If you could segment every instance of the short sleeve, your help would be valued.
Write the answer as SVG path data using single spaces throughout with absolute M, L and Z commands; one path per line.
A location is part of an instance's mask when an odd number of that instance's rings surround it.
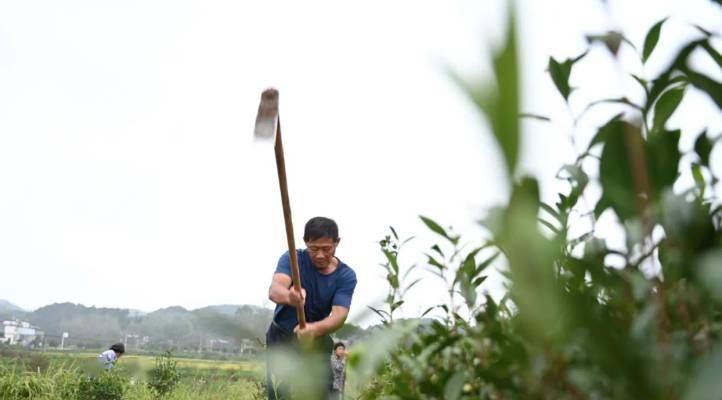
M 278 263 L 275 272 L 276 273 L 281 273 L 286 275 L 291 276 L 290 256 L 288 252 L 286 252 L 279 258 Z
M 351 303 L 353 294 L 357 283 L 357 279 L 355 273 L 349 267 L 348 271 L 340 281 L 337 289 L 334 295 L 332 304 L 335 306 L 342 306 L 348 308 L 350 308 Z

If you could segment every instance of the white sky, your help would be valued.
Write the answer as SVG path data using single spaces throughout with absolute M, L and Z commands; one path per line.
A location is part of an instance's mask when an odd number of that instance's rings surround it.
M 285 236 L 271 148 L 252 143 L 252 130 L 261 89 L 279 87 L 288 172 L 297 241 L 307 218 L 322 214 L 338 220 L 343 240 L 338 255 L 355 269 L 359 280 L 352 310 L 353 321 L 367 323 L 362 310 L 384 296 L 386 288 L 377 265 L 381 260 L 376 243 L 391 224 L 405 236 L 421 233 L 413 249 L 424 250 L 431 242 L 416 215 L 425 214 L 472 237 L 481 233 L 474 221 L 507 196 L 499 154 L 483 120 L 444 72 L 449 67 L 473 78 L 488 74 L 488 51 L 503 34 L 500 2 L 465 1 L 370 1 L 350 3 L 327 1 L 123 1 L 0 1 L 0 297 L 29 309 L 60 301 L 149 310 L 174 305 L 191 308 L 224 303 L 268 305 L 267 288 L 278 256 L 285 250 Z M 527 122 L 522 167 L 541 179 L 545 197 L 561 187 L 552 179 L 557 169 L 574 154 L 568 140 L 569 116 L 545 71 L 549 54 L 561 59 L 578 55 L 585 47 L 584 35 L 621 27 L 640 49 L 647 29 L 664 16 L 673 16 L 663 30 L 662 41 L 681 43 L 696 32 L 684 24 L 690 20 L 711 30 L 719 29 L 722 11 L 709 0 L 609 2 L 615 21 L 609 19 L 600 0 L 520 0 L 520 34 L 526 88 L 525 111 L 552 116 L 557 125 Z M 635 84 L 609 73 L 609 56 L 596 48 L 573 75 L 572 84 L 583 88 L 572 96 L 572 108 L 577 114 L 589 101 L 636 91 Z M 713 103 L 699 93 L 686 100 L 669 124 L 681 126 L 687 134 L 681 145 L 687 151 L 703 124 L 722 127 Z M 408 299 L 405 311 L 411 315 L 438 302 L 436 286 L 429 277 Z M 621 57 L 630 68 L 652 78 L 663 66 L 675 48 L 659 49 L 644 70 L 625 48 Z M 614 109 L 602 107 L 581 124 L 582 137 Z M 710 62 L 698 56 L 702 68 Z

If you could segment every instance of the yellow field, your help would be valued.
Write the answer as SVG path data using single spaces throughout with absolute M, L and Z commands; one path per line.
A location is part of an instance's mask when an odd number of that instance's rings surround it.
M 263 367 L 262 361 L 220 360 L 215 360 L 184 358 L 175 358 L 179 368 L 203 371 L 214 370 L 226 373 L 241 372 L 255 372 L 262 371 Z M 152 368 L 155 362 L 155 357 L 150 355 L 135 355 L 131 354 L 122 356 L 118 364 L 142 371 L 146 371 Z M 79 361 L 88 361 L 93 360 L 97 357 L 97 353 L 85 352 L 65 352 L 53 351 L 45 353 L 52 357 L 67 357 L 75 359 Z

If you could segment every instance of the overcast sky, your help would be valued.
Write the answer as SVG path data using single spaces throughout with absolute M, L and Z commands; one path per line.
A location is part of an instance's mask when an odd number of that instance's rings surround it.
M 300 246 L 304 221 L 319 214 L 338 221 L 343 239 L 337 255 L 354 268 L 359 279 L 351 319 L 366 324 L 363 309 L 386 295 L 376 243 L 392 224 L 404 236 L 419 235 L 410 249 L 417 253 L 432 244 L 417 217 L 421 213 L 453 226 L 473 241 L 483 233 L 475 223 L 489 206 L 502 203 L 508 194 L 499 153 L 484 121 L 444 72 L 450 67 L 471 78 L 488 77 L 488 52 L 503 38 L 503 9 L 498 1 L 224 1 L 0 1 L 0 297 L 30 310 L 56 301 L 150 310 L 175 305 L 193 308 L 222 303 L 268 305 L 267 290 L 275 264 L 286 244 L 272 148 L 251 142 L 260 91 L 269 86 L 278 87 L 294 222 Z M 526 111 L 552 116 L 555 125 L 527 121 L 521 168 L 540 178 L 545 197 L 562 187 L 552 179 L 557 169 L 576 155 L 569 141 L 569 114 L 545 72 L 548 56 L 573 57 L 585 50 L 584 35 L 621 27 L 640 49 L 647 29 L 662 17 L 671 16 L 663 31 L 662 42 L 676 44 L 655 53 L 643 69 L 626 47 L 620 57 L 630 69 L 652 78 L 685 40 L 696 35 L 688 21 L 719 32 L 722 11 L 709 0 L 608 2 L 612 20 L 600 0 L 527 0 L 518 2 Z M 572 111 L 577 113 L 593 99 L 635 94 L 635 83 L 615 76 L 608 53 L 600 47 L 591 52 L 573 76 Z M 722 132 L 716 106 L 702 94 L 693 93 L 669 123 L 685 129 L 681 147 L 686 150 L 705 123 Z M 404 311 L 411 315 L 444 298 L 429 277 L 408 300 Z M 602 107 L 579 125 L 582 138 L 615 109 Z M 715 70 L 702 56 L 695 59 L 702 69 Z M 490 280 L 488 290 L 499 292 L 498 280 Z M 609 221 L 610 241 L 620 241 Z M 718 148 L 714 167 L 720 169 Z M 711 74 L 722 81 L 718 69 Z

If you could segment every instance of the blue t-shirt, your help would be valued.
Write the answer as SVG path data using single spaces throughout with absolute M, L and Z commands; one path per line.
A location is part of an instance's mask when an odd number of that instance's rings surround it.
M 302 288 L 306 290 L 305 314 L 307 322 L 314 322 L 322 320 L 330 314 L 333 306 L 342 306 L 350 309 L 352 297 L 357 281 L 355 273 L 351 268 L 340 260 L 336 269 L 328 275 L 321 274 L 313 264 L 307 250 L 297 250 L 297 254 Z M 278 325 L 291 332 L 298 323 L 295 307 L 279 304 L 275 308 L 274 319 Z M 291 275 L 290 257 L 288 251 L 280 257 L 275 273 Z

